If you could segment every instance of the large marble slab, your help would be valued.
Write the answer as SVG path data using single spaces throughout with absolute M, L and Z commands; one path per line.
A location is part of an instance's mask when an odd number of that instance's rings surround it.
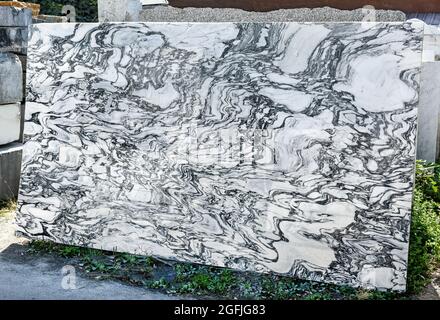
M 28 78 L 24 152 L 17 221 L 19 231 L 30 237 L 83 246 L 128 252 L 250 271 L 268 272 L 314 280 L 374 288 L 404 290 L 406 273 L 414 169 L 418 95 L 423 25 L 414 23 L 270 23 L 264 24 L 222 23 L 43 24 L 35 26 L 29 47 Z

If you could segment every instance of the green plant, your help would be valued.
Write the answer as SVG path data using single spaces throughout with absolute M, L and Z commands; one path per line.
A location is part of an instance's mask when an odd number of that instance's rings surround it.
M 16 209 L 16 205 L 17 206 L 16 200 L 8 200 L 4 201 L 0 201 L 0 217 L 3 217 L 8 216 L 13 213 Z
M 92 257 L 87 256 L 84 258 L 85 264 L 85 268 L 86 272 L 91 272 L 95 271 L 100 272 L 107 272 L 111 271 L 111 268 L 102 261 L 96 259 Z
M 439 204 L 429 199 L 422 191 L 420 187 L 417 187 L 414 194 L 410 242 L 408 269 L 408 291 L 412 293 L 417 293 L 429 282 L 431 273 L 433 269 L 440 261 L 440 227 Z
M 60 255 L 64 257 L 70 257 L 79 256 L 81 253 L 81 248 L 73 246 L 62 246 L 64 247 L 60 249 Z
M 98 21 L 98 11 L 97 0 L 28 0 L 28 2 L 37 3 L 41 5 L 41 9 L 40 10 L 41 14 L 61 16 L 62 14 L 62 9 L 64 5 L 71 5 L 75 7 L 76 15 L 76 22 L 94 22 Z
M 440 164 L 427 163 L 424 161 L 418 160 L 416 166 L 416 181 L 415 185 L 416 189 L 421 192 L 424 199 L 429 199 L 438 203 L 440 203 Z
M 144 284 L 146 286 L 153 289 L 165 289 L 169 287 L 169 283 L 163 278 L 158 279 L 160 280 L 152 281 L 145 281 Z

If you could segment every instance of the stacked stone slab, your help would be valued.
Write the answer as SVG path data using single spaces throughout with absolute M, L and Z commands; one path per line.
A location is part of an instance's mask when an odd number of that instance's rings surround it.
M 430 162 L 435 162 L 440 160 L 440 24 L 433 24 L 435 25 L 426 24 L 425 29 L 423 55 L 423 61 L 421 77 L 421 83 L 419 103 L 419 110 L 417 158 Z M 424 22 L 430 23 L 429 20 Z
M 423 62 L 422 66 L 420 90 L 419 104 L 418 133 L 417 158 L 430 162 L 434 162 L 439 159 L 439 142 L 440 102 L 440 62 L 430 61 L 432 62 Z
M 0 200 L 4 200 L 13 198 L 17 196 L 19 183 L 21 156 L 22 152 L 21 148 L 22 118 L 24 107 L 24 85 L 27 45 L 30 27 L 32 23 L 32 11 L 29 9 L 19 9 L 14 7 L 0 6 Z

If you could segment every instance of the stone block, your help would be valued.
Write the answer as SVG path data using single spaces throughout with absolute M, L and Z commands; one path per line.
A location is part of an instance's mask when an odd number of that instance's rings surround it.
M 154 5 L 168 4 L 168 1 L 166 0 L 141 0 L 141 3 L 143 6 Z
M 27 50 L 27 44 L 29 36 L 29 27 L 0 27 L 0 52 L 12 52 L 17 53 L 26 54 Z
M 21 63 L 22 68 L 24 73 L 26 72 L 27 56 L 28 55 L 24 55 L 18 54 L 15 56 L 17 56 Z
M 68 21 L 67 17 L 63 16 L 45 15 L 38 15 L 38 16 L 34 18 L 34 21 L 38 23 L 64 23 L 68 22 Z
M 33 16 L 37 16 L 39 14 L 40 10 L 40 4 L 32 3 L 28 2 L 12 1 L 2 1 L 1 3 L 0 1 L 0 6 L 13 7 L 22 9 L 26 9 L 31 10 Z
M 423 62 L 427 62 L 440 61 L 440 26 L 425 25 L 424 33 L 423 56 L 422 55 Z
M 13 103 L 22 101 L 23 95 L 23 76 L 22 65 L 19 58 L 15 54 L 9 53 L 0 53 L 0 105 L 3 104 Z
M 22 153 L 22 145 L 19 143 L 13 143 L 6 146 L 0 147 L 0 200 L 7 200 L 17 198 L 20 178 L 21 165 Z
M 21 9 L 13 7 L 0 6 L 0 27 L 26 27 L 32 24 L 32 11 L 29 9 Z
M 425 62 L 422 67 L 419 102 L 418 125 L 417 158 L 423 160 L 430 162 L 434 162 L 439 159 L 439 138 L 440 92 L 440 62 Z
M 0 145 L 3 145 L 20 140 L 21 122 L 21 103 L 13 103 L 15 104 L 0 105 Z
M 100 22 L 114 22 L 129 21 L 127 22 L 139 21 L 139 14 L 142 9 L 142 5 L 140 0 L 98 0 L 98 17 Z

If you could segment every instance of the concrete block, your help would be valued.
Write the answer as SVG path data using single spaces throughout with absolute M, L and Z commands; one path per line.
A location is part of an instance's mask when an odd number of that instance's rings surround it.
M 141 0 L 141 4 L 144 6 L 145 5 L 153 5 L 168 4 L 168 1 L 166 0 Z
M 21 103 L 13 103 L 15 104 L 0 105 L 0 145 L 3 145 L 20 140 L 21 124 Z
M 0 147 L 0 200 L 7 200 L 17 198 L 19 185 L 21 168 L 22 150 L 22 145 L 19 143 L 13 143 L 6 146 Z
M 23 9 L 30 9 L 32 13 L 33 16 L 37 16 L 39 14 L 41 6 L 40 4 L 28 2 L 23 2 L 15 0 L 11 1 L 2 1 L 0 2 L 0 6 L 13 7 Z
M 27 50 L 27 46 L 29 31 L 29 27 L 0 27 L 0 52 L 12 52 L 17 53 L 26 54 Z
M 430 25 L 440 25 L 440 13 L 437 13 L 434 12 L 430 13 L 408 13 L 407 15 L 407 19 L 417 19 L 421 20 Z
M 21 63 L 21 67 L 23 71 L 22 76 L 22 93 L 23 99 L 20 101 L 24 102 L 24 98 L 26 94 L 25 89 L 26 91 L 26 84 L 27 66 L 27 56 L 25 55 L 16 54 L 19 59 Z
M 439 159 L 439 140 L 440 92 L 440 62 L 425 62 L 422 66 L 420 91 L 419 102 L 418 125 L 417 158 L 430 162 L 434 162 Z
M 32 10 L 25 8 L 21 9 L 13 7 L 0 6 L 0 27 L 26 27 L 31 25 L 32 21 Z
M 423 53 L 422 58 L 423 62 L 427 62 L 440 61 L 440 26 L 425 25 L 424 34 Z
M 98 0 L 98 17 L 100 22 L 119 22 L 126 21 L 130 22 L 135 21 L 139 21 L 139 15 L 142 9 L 142 5 L 140 0 Z
M 0 53 L 0 105 L 3 104 L 13 103 L 22 101 L 23 95 L 23 76 L 22 65 L 19 57 L 14 54 L 10 53 Z
M 68 18 L 64 16 L 45 15 L 39 15 L 33 19 L 33 22 L 36 23 L 64 23 L 68 22 Z

